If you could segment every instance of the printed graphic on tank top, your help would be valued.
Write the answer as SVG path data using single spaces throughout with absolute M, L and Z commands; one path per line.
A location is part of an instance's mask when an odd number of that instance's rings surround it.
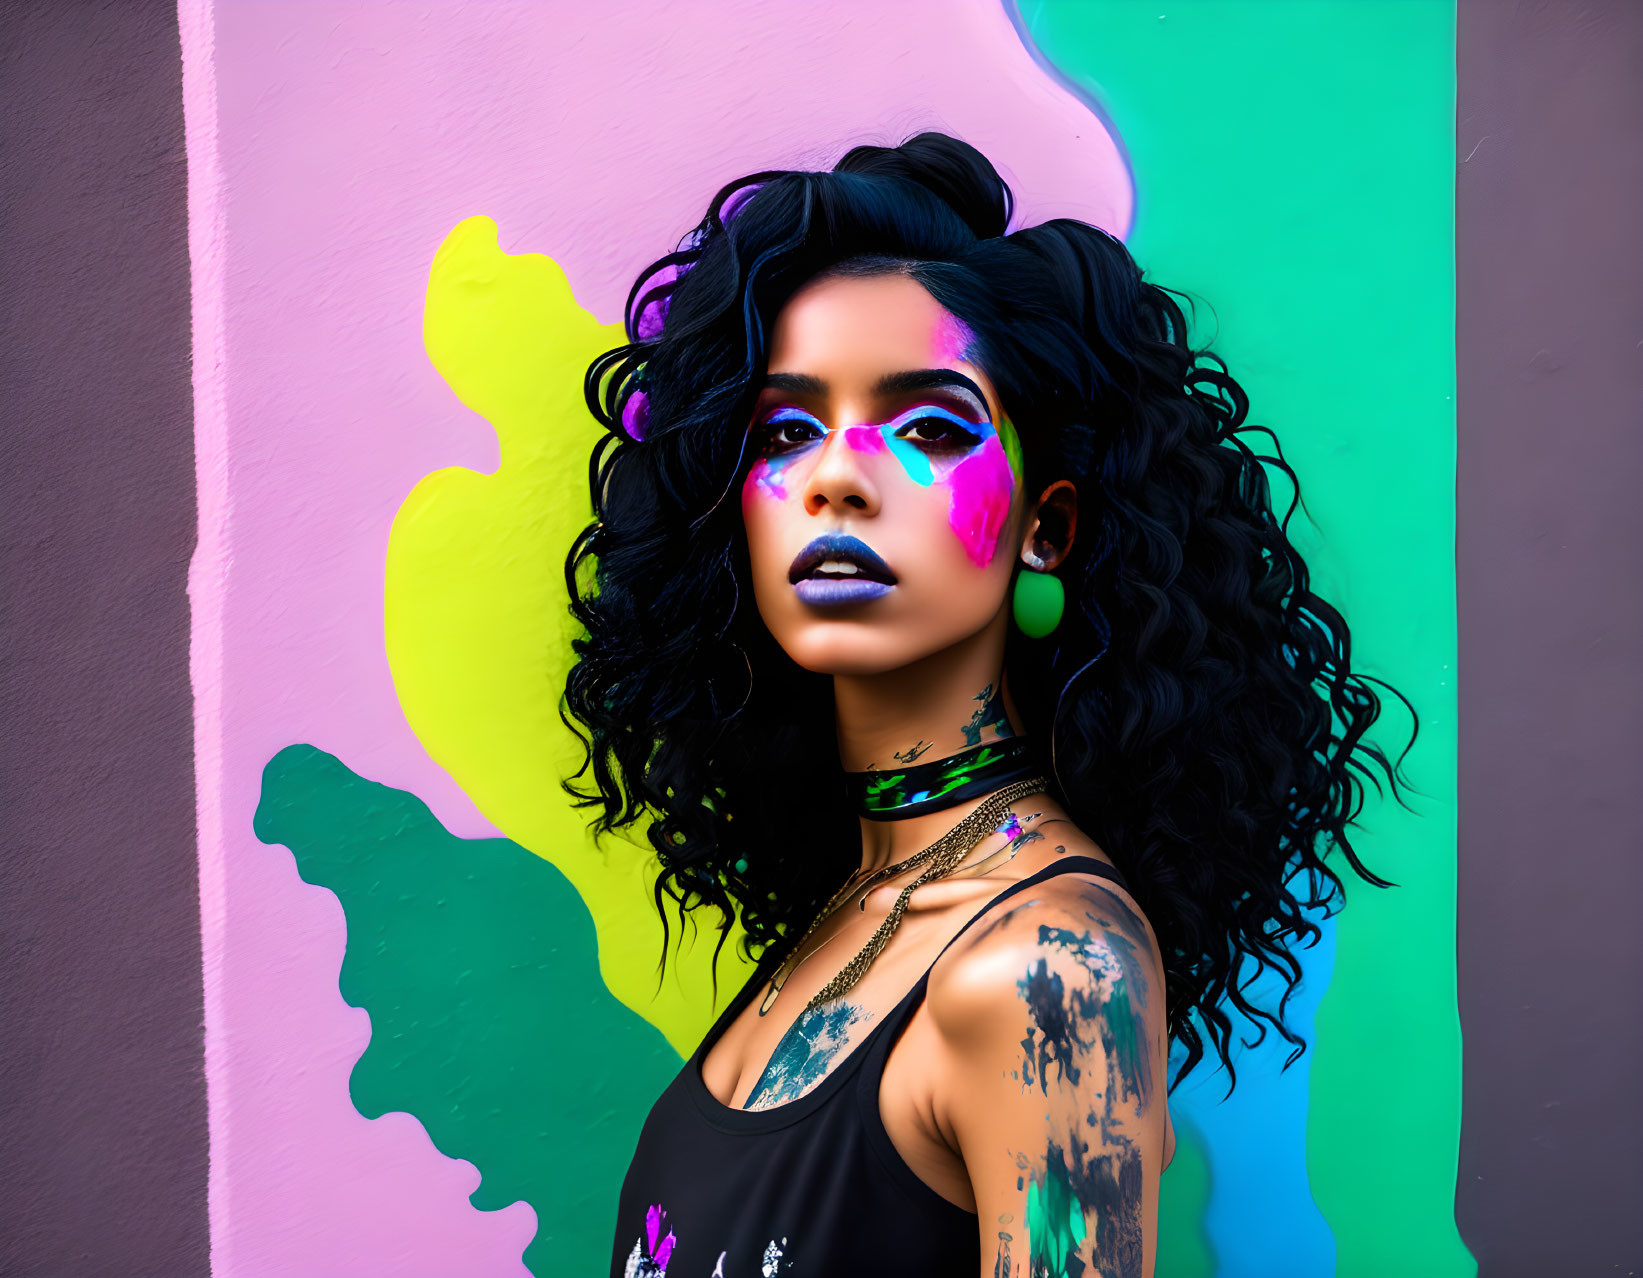
M 733 1108 L 716 1099 L 701 1077 L 702 1060 L 770 974 L 762 961 L 652 1108 L 620 1191 L 611 1278 L 821 1278 L 826 1275 L 895 1278 L 978 1273 L 980 1263 L 979 1218 L 936 1192 L 907 1165 L 885 1130 L 879 1110 L 879 1086 L 888 1053 L 923 1000 L 933 962 L 898 1003 L 813 1086 L 795 1099 L 763 1109 Z M 1125 886 L 1120 873 L 1094 857 L 1066 856 L 1006 888 L 984 904 L 944 946 L 936 961 L 973 925 L 1006 899 L 1063 873 L 1090 873 Z

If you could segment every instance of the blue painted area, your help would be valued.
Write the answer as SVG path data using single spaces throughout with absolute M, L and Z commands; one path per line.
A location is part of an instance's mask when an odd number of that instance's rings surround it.
M 1217 1278 L 1328 1278 L 1337 1270 L 1335 1237 L 1313 1198 L 1307 1174 L 1306 1134 L 1311 1053 L 1307 1051 L 1284 1073 L 1280 1067 L 1294 1049 L 1269 1028 L 1264 1041 L 1252 1049 L 1239 1044 L 1255 1040 L 1260 1028 L 1228 1007 L 1234 1026 L 1233 1064 L 1238 1078 L 1234 1094 L 1226 1100 L 1227 1073 L 1203 1061 L 1171 1097 L 1171 1111 L 1199 1128 L 1210 1170 L 1210 1198 L 1203 1225 L 1218 1261 Z M 1285 1009 L 1285 1022 L 1311 1045 L 1317 1010 L 1331 977 L 1335 958 L 1335 921 L 1311 910 L 1307 913 L 1323 932 L 1314 947 L 1298 951 L 1304 977 Z M 1259 1006 L 1275 1009 L 1285 986 L 1281 976 L 1268 970 L 1250 984 L 1245 997 Z M 1171 1054 L 1171 1079 L 1175 1077 L 1184 1053 L 1177 1048 Z
M 908 477 L 921 486 L 928 487 L 934 482 L 934 472 L 929 458 L 914 443 L 886 432 L 886 442 L 890 450 L 901 464 Z

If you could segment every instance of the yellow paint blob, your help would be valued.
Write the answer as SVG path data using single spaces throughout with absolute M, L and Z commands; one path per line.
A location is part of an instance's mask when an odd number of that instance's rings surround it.
M 453 228 L 434 256 L 425 300 L 424 341 L 430 360 L 461 402 L 488 421 L 498 436 L 501 463 L 492 475 L 454 467 L 426 475 L 408 496 L 393 521 L 386 561 L 385 648 L 401 706 L 418 740 L 502 833 L 555 865 L 574 885 L 592 914 L 599 938 L 600 970 L 612 994 L 663 1033 L 683 1056 L 691 1053 L 711 1019 L 709 965 L 718 920 L 701 916 L 699 942 L 689 935 L 658 994 L 656 966 L 663 937 L 650 892 L 656 866 L 650 846 L 612 837 L 600 851 L 559 785 L 580 764 L 580 745 L 557 716 L 576 631 L 562 569 L 571 542 L 592 517 L 586 478 L 589 451 L 601 432 L 583 401 L 583 373 L 595 355 L 624 341 L 620 326 L 604 326 L 577 304 L 563 270 L 545 254 L 504 254 L 491 218 L 473 217 Z M 721 957 L 721 987 L 738 988 L 745 976 L 730 941 Z

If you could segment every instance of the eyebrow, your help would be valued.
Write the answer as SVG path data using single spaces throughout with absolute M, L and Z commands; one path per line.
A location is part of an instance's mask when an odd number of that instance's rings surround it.
M 990 415 L 986 396 L 974 381 L 953 370 L 945 369 L 924 369 L 895 372 L 881 377 L 871 389 L 875 396 L 885 396 L 912 391 L 955 387 L 968 391 Z M 809 374 L 776 373 L 767 375 L 763 388 L 815 396 L 825 396 L 830 388 L 826 381 Z

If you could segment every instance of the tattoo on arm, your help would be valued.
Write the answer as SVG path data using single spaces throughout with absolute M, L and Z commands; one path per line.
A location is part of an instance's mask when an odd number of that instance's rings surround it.
M 1021 1069 L 1022 1086 L 1049 1095 L 1052 1083 L 1076 1085 L 1094 1061 L 1104 1063 L 1105 1077 L 1099 1091 L 1086 1079 L 1085 1094 L 1096 1098 L 1079 1123 L 1072 1123 L 1062 1139 L 1048 1136 L 1043 1154 L 1026 1167 L 1028 1273 L 1083 1274 L 1087 1258 L 1105 1278 L 1139 1278 L 1143 1267 L 1141 1155 L 1116 1110 L 1123 1101 L 1133 1102 L 1137 1113 L 1145 1114 L 1153 1098 L 1153 1065 L 1144 1015 L 1151 992 L 1145 967 L 1138 956 L 1149 948 L 1143 925 L 1125 903 L 1113 896 L 1087 915 L 1094 928 L 1074 929 L 1039 925 L 1038 946 L 1071 958 L 1082 976 L 1065 978 L 1040 956 L 1017 984 L 1028 1010 Z M 1094 1220 L 1094 1238 L 1086 1237 L 1085 1219 Z M 1083 1134 L 1098 1129 L 1101 1138 L 1093 1144 Z
M 998 1216 L 997 1245 L 993 1273 L 993 1278 L 1011 1278 L 1012 1272 L 1010 1247 L 1013 1237 L 1007 1228 L 1013 1221 L 1013 1214 L 1005 1213 Z

